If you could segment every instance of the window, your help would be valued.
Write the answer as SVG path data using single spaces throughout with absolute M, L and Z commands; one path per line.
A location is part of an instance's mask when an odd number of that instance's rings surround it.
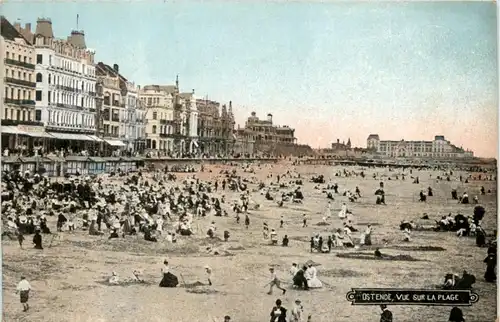
M 23 90 L 23 100 L 26 100 L 26 90 Z
M 36 76 L 36 82 L 42 82 L 42 74 L 41 73 L 37 73 Z
M 43 58 L 42 54 L 37 54 L 37 64 L 42 64 L 43 62 Z
M 8 98 L 8 94 L 9 92 L 7 86 L 5 89 L 5 95 L 4 93 L 5 98 Z
M 36 101 L 42 101 L 42 92 L 41 90 L 37 90 L 36 93 Z
M 9 59 L 9 52 L 6 52 L 6 59 Z
M 25 121 L 26 121 L 26 111 L 23 111 L 22 114 L 22 120 Z
M 31 121 L 31 113 L 32 112 L 28 111 L 27 116 L 27 121 Z
M 152 98 L 148 98 L 147 104 L 150 105 L 152 104 Z
M 49 65 L 52 65 L 52 57 L 53 56 L 49 55 Z
M 157 129 L 156 125 L 153 125 L 152 130 L 152 134 L 156 134 Z
M 153 112 L 153 120 L 156 120 L 157 118 L 157 112 Z
M 24 63 L 27 63 L 27 56 L 24 56 L 23 59 Z
M 51 74 L 49 74 L 48 77 L 48 84 L 51 84 Z
M 21 117 L 21 111 L 19 110 L 17 110 L 16 116 L 17 118 L 15 119 L 19 121 Z
M 18 56 L 18 61 L 22 62 L 20 61 L 22 61 L 21 58 L 23 56 L 19 55 Z
M 48 103 L 51 103 L 51 91 L 48 91 Z

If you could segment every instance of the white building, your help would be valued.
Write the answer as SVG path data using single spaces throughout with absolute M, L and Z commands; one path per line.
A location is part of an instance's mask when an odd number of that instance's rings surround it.
M 145 130 L 146 121 L 145 123 L 146 112 L 141 103 L 138 97 L 139 87 L 132 82 L 124 80 L 126 85 L 127 91 L 125 97 L 125 108 L 121 112 L 120 119 L 121 123 L 120 128 L 120 137 L 126 145 L 128 151 L 142 151 L 145 147 Z
M 472 158 L 473 156 L 473 152 L 454 145 L 447 141 L 444 136 L 439 135 L 435 137 L 433 141 L 409 141 L 401 140 L 397 141 L 385 140 L 380 140 L 379 135 L 377 134 L 370 134 L 367 140 L 367 148 L 379 154 L 387 157 L 404 158 L 427 158 L 432 159 L 436 158 L 443 159 Z
M 181 133 L 185 138 L 186 141 L 181 145 L 181 151 L 186 152 L 193 153 L 197 150 L 199 146 L 198 141 L 198 111 L 195 99 L 194 90 L 190 93 L 179 93 L 179 103 L 182 106 L 180 114 L 181 118 Z
M 97 141 L 94 135 L 96 130 L 95 119 L 96 76 L 94 65 L 94 52 L 86 48 L 83 31 L 72 31 L 70 36 L 66 40 L 54 38 L 50 19 L 38 19 L 35 33 L 31 34 L 31 30 L 22 30 L 23 34 L 31 35 L 35 45 L 36 55 L 36 64 L 35 71 L 36 89 L 35 96 L 36 106 L 35 121 L 42 121 L 48 133 L 58 139 L 80 141 Z

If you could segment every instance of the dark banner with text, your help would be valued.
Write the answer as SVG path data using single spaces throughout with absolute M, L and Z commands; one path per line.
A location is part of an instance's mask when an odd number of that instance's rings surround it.
M 381 288 L 369 289 L 353 288 L 346 296 L 347 300 L 353 305 L 379 305 L 383 304 L 390 305 L 413 305 L 436 306 L 470 306 L 479 300 L 478 294 L 468 290 L 442 290 L 420 289 L 389 289 Z

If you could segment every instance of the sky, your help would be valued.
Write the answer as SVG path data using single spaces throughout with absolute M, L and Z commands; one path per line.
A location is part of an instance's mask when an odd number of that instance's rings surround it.
M 262 118 L 272 112 L 274 123 L 294 127 L 299 143 L 325 148 L 338 139 L 342 142 L 350 138 L 354 146 L 365 147 L 368 134 L 379 134 L 381 140 L 432 140 L 435 135 L 444 135 L 451 143 L 474 151 L 478 157 L 496 157 L 498 153 L 498 89 L 496 4 L 488 2 L 317 2 L 209 1 L 171 0 L 116 1 L 66 2 L 62 1 L 30 2 L 8 2 L 3 4 L 2 13 L 10 22 L 32 23 L 33 30 L 39 17 L 51 17 L 56 38 L 66 38 L 76 27 L 76 15 L 80 15 L 78 29 L 84 30 L 87 46 L 96 51 L 96 61 L 119 65 L 121 74 L 137 84 L 174 84 L 178 74 L 182 91 L 195 90 L 196 96 L 226 103 L 232 101 L 237 123 L 242 125 L 253 110 Z

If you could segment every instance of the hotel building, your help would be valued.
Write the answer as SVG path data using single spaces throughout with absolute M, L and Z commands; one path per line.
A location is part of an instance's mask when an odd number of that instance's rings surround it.
M 440 135 L 435 136 L 433 141 L 409 141 L 401 140 L 397 141 L 385 140 L 380 140 L 379 135 L 377 134 L 370 134 L 367 140 L 367 149 L 375 152 L 380 155 L 395 158 L 427 158 L 432 159 L 436 158 L 441 159 L 472 158 L 473 156 L 473 152 L 454 145 L 445 139 L 445 137 Z

